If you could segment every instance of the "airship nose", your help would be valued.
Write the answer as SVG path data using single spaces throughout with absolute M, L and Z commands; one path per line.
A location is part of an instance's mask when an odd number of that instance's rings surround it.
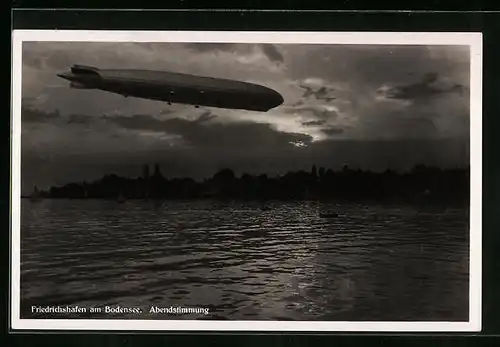
M 276 107 L 280 105 L 284 102 L 284 99 L 282 95 L 278 92 L 273 90 L 273 98 L 272 96 L 273 102 L 273 107 Z

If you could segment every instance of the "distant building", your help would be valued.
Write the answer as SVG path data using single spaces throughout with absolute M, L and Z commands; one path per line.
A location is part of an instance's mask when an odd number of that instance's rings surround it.
M 146 163 L 143 167 L 143 178 L 145 179 L 149 179 L 149 165 L 147 164 Z
M 157 178 L 161 178 L 162 176 L 159 165 L 157 162 L 154 167 L 154 177 Z

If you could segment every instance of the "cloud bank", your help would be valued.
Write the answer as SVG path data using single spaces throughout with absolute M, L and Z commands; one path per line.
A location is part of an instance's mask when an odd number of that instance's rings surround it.
M 38 180 L 48 183 L 55 180 L 57 170 L 63 170 L 64 163 L 75 162 L 74 170 L 66 167 L 64 177 L 102 175 L 110 165 L 119 171 L 133 170 L 144 162 L 155 160 L 169 165 L 171 174 L 208 175 L 220 166 L 231 165 L 238 170 L 278 171 L 296 167 L 306 167 L 316 160 L 333 167 L 347 163 L 372 168 L 401 167 L 419 162 L 454 164 L 467 161 L 469 129 L 469 99 L 470 61 L 468 47 L 457 46 L 312 45 L 177 43 L 105 43 L 27 42 L 23 44 L 23 85 L 22 140 L 23 162 L 35 171 L 26 178 L 23 169 L 23 185 L 30 185 Z M 186 106 L 134 98 L 126 98 L 102 91 L 70 89 L 67 83 L 55 75 L 76 63 L 107 68 L 156 69 L 240 80 L 262 84 L 275 89 L 285 97 L 284 105 L 266 113 Z M 420 148 L 410 150 L 417 142 Z M 438 147 L 434 143 L 450 144 Z

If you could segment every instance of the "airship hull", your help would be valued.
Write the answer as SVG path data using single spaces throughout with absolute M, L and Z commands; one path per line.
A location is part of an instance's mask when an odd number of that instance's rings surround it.
M 272 89 L 259 85 L 246 82 L 185 74 L 146 70 L 103 70 L 92 67 L 84 67 L 75 65 L 69 73 L 58 74 L 59 76 L 71 81 L 73 86 L 79 89 L 97 89 L 122 95 L 128 97 L 135 97 L 156 100 L 165 102 L 234 109 L 242 109 L 256 111 L 267 111 L 282 104 L 283 100 L 282 96 Z

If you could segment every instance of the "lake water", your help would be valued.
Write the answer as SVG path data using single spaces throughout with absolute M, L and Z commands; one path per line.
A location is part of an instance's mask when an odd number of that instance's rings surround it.
M 344 205 L 327 205 L 311 202 L 272 203 L 265 209 L 257 203 L 226 203 L 210 201 L 158 202 L 139 200 L 122 203 L 103 200 L 46 200 L 35 203 L 23 198 L 21 217 L 21 318 L 79 317 L 84 318 L 281 320 L 383 320 L 468 321 L 469 227 L 467 210 L 454 208 L 429 210 L 410 206 Z M 32 306 L 76 306 L 86 308 L 87 313 L 63 314 L 32 313 Z M 208 308 L 209 312 L 171 313 L 150 313 L 151 307 Z M 143 313 L 89 313 L 90 308 L 139 308 Z M 320 218 L 319 211 L 335 208 L 339 215 L 335 218 Z

